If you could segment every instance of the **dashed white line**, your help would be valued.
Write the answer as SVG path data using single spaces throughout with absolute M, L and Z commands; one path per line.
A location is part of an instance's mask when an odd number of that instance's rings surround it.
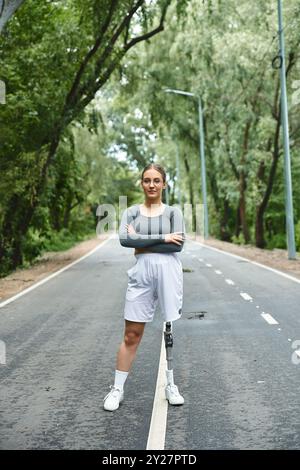
M 249 294 L 242 292 L 240 292 L 241 297 L 245 299 L 243 300 L 253 300 L 251 296 Z
M 271 314 L 263 312 L 261 315 L 267 323 L 271 325 L 275 325 L 279 324 L 272 316 Z M 252 302 L 253 302 L 253 299 L 248 293 L 244 292 L 240 292 L 240 296 L 245 300 Z M 235 285 L 234 281 L 230 279 L 225 279 L 225 282 L 230 285 Z M 221 275 L 222 271 L 218 270 L 214 270 L 216 274 Z M 208 267 L 212 267 L 211 263 L 206 263 L 207 268 Z M 258 263 L 252 263 L 258 265 L 262 267 L 266 267 L 265 266 Z M 273 271 L 279 274 L 282 272 L 271 269 Z M 299 355 L 300 358 L 300 350 L 298 351 L 295 352 Z M 198 257 L 199 261 L 203 261 L 203 259 Z M 258 305 L 256 305 L 256 308 L 258 309 L 261 307 Z M 281 331 L 281 328 L 278 328 L 278 331 Z M 243 259 L 243 258 L 236 256 L 238 258 Z M 288 339 L 289 342 L 292 339 Z M 224 252 L 228 255 L 229 253 Z M 222 251 L 220 250 L 215 250 L 218 251 Z
M 268 324 L 273 325 L 278 324 L 278 322 L 268 313 L 264 313 L 264 312 L 260 315 L 266 320 Z
M 209 250 L 215 251 L 237 259 L 243 260 L 260 267 L 275 273 L 286 278 L 295 282 L 300 283 L 300 279 L 294 277 L 276 269 L 270 267 L 241 256 L 230 253 L 224 250 L 222 250 L 206 245 L 203 243 L 193 240 L 193 242 Z

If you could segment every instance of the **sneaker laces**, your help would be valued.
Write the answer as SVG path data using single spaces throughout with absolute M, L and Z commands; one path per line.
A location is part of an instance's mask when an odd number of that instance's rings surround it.
M 110 395 L 114 397 L 117 397 L 116 392 L 119 392 L 121 395 L 121 390 L 118 388 L 112 385 L 110 385 L 110 389 L 111 389 L 109 393 L 104 397 L 103 401 L 105 401 L 108 396 Z
M 170 385 L 167 387 L 169 387 L 171 392 L 175 395 L 177 396 L 181 395 L 179 393 L 178 387 L 175 385 Z

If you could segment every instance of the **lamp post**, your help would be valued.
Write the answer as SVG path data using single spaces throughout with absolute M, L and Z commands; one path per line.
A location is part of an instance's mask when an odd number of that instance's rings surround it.
M 164 90 L 167 93 L 172 93 L 186 96 L 196 98 L 198 102 L 198 108 L 199 140 L 200 159 L 201 169 L 202 194 L 202 196 L 204 211 L 204 239 L 207 239 L 209 235 L 209 226 L 208 213 L 207 200 L 206 177 L 205 149 L 204 141 L 203 112 L 202 110 L 201 97 L 193 93 L 175 89 L 170 89 L 168 88 Z
M 284 163 L 285 185 L 285 195 L 286 217 L 287 244 L 288 250 L 288 259 L 296 259 L 295 237 L 294 232 L 293 202 L 292 193 L 291 162 L 290 161 L 289 132 L 287 99 L 286 86 L 285 50 L 284 39 L 282 13 L 282 4 L 281 0 L 278 0 L 278 14 L 279 36 L 279 42 L 280 50 L 279 55 L 281 59 L 280 69 L 281 85 L 281 117 L 283 130 L 284 148 Z

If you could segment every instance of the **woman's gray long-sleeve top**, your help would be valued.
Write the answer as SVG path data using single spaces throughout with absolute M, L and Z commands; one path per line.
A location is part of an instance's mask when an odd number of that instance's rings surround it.
M 184 240 L 180 245 L 165 242 L 165 234 L 179 232 L 183 235 L 183 239 L 185 239 L 185 228 L 184 221 L 181 210 L 179 208 L 170 206 L 165 203 L 165 209 L 161 215 L 152 217 L 148 217 L 141 214 L 139 204 L 136 204 L 125 210 L 122 216 L 119 231 L 120 244 L 124 247 L 135 248 L 143 248 L 147 247 L 147 251 L 154 252 L 179 252 L 183 249 Z M 131 224 L 135 230 L 137 234 L 128 234 L 126 227 L 126 224 Z

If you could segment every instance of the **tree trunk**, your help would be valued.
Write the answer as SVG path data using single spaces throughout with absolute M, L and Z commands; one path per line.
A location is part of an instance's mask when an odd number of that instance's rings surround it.
M 224 202 L 224 207 L 222 215 L 220 222 L 220 237 L 222 241 L 232 242 L 231 241 L 231 236 L 229 228 L 229 222 L 230 208 L 229 203 L 227 199 L 224 199 L 223 204 Z
M 250 235 L 247 221 L 246 206 L 246 193 L 247 185 L 245 169 L 246 160 L 246 156 L 248 151 L 249 143 L 249 138 L 251 123 L 250 119 L 246 124 L 246 126 L 244 131 L 243 150 L 242 149 L 241 164 L 242 168 L 239 173 L 239 189 L 240 193 L 239 208 L 239 214 L 242 231 L 244 237 L 245 243 L 250 243 Z
M 184 152 L 183 156 L 184 158 L 184 163 L 187 175 L 189 191 L 189 201 L 192 207 L 192 231 L 195 231 L 196 229 L 196 217 L 194 203 L 194 197 L 193 190 L 192 179 L 191 177 L 189 163 L 187 158 L 187 154 Z
M 263 226 L 264 220 L 264 212 L 261 205 L 257 208 L 256 214 L 255 229 L 255 231 L 256 247 L 261 248 L 265 248 L 266 244 L 264 237 L 264 224 Z
M 239 237 L 241 231 L 241 227 L 240 212 L 240 207 L 238 204 L 238 207 L 236 209 L 236 215 L 235 232 L 235 237 Z

